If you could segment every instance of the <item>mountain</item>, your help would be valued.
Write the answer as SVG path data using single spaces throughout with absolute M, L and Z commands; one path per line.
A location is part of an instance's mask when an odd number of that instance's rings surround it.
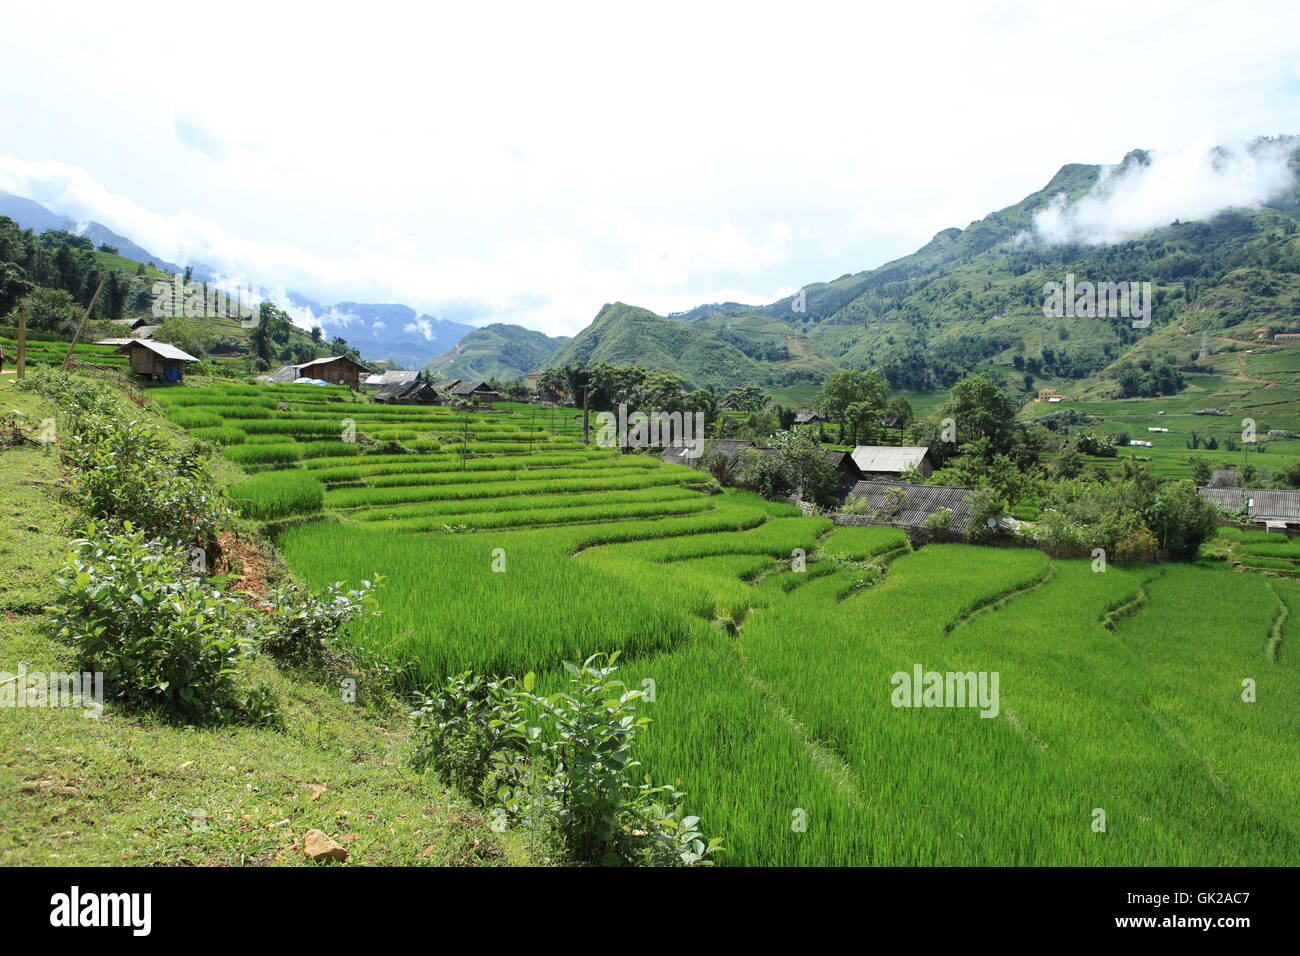
M 314 304 L 313 315 L 329 337 L 341 336 L 368 358 L 385 359 L 418 368 L 450 349 L 464 336 L 474 331 L 475 327 L 418 313 L 407 305 L 341 302 L 329 307 Z
M 433 360 L 428 366 L 431 373 L 447 378 L 516 380 L 533 371 L 543 368 L 548 359 L 572 340 L 567 336 L 552 337 L 517 325 L 494 323 L 470 332 L 446 353 Z
M 689 387 L 729 388 L 742 384 L 762 384 L 770 378 L 771 370 L 764 362 L 754 359 L 710 330 L 668 319 L 646 310 L 621 303 L 605 304 L 592 323 L 546 362 L 546 367 L 556 367 L 572 362 L 589 364 L 602 361 L 617 365 L 639 364 L 656 371 L 672 371 L 681 374 Z
M 1074 382 L 1071 392 L 1112 398 L 1131 393 L 1118 383 L 1131 362 L 1163 362 L 1194 371 L 1197 350 L 1184 339 L 1208 330 L 1250 340 L 1261 323 L 1277 331 L 1300 330 L 1300 194 L 1295 175 L 1300 169 L 1299 139 L 1283 137 L 1249 147 L 1277 149 L 1288 159 L 1292 182 L 1263 204 L 1227 209 L 1202 220 L 1174 222 L 1119 241 L 1084 236 L 1090 241 L 1047 241 L 1037 232 L 1038 216 L 1057 210 L 1073 211 L 1085 197 L 1094 207 L 1135 184 L 1151 163 L 1151 154 L 1135 149 L 1114 167 L 1067 164 L 1039 191 L 964 228 L 943 229 L 918 251 L 874 269 L 807 286 L 801 292 L 765 306 L 708 304 L 672 317 L 672 324 L 721 337 L 767 363 L 781 335 L 800 348 L 809 367 L 883 368 L 896 387 L 918 390 L 943 389 L 974 368 L 991 367 L 1021 388 L 1026 371 L 1044 385 Z M 1045 317 L 1044 286 L 1070 275 L 1090 282 L 1151 282 L 1154 304 L 1150 328 L 1135 328 L 1129 318 Z
M 117 248 L 120 255 L 137 262 L 147 263 L 151 262 L 163 270 L 174 273 L 184 272 L 182 267 L 165 261 L 149 252 L 131 240 L 114 232 L 98 222 L 90 221 L 81 226 L 72 220 L 54 213 L 34 201 L 5 192 L 0 190 L 0 215 L 12 219 L 25 229 L 29 229 L 39 234 L 49 230 L 62 230 L 87 236 L 97 246 L 106 244 Z M 195 279 L 206 282 L 213 274 L 212 270 L 196 262 L 193 266 Z
M 331 306 L 290 291 L 288 304 L 297 308 L 298 314 L 308 313 L 330 338 L 340 335 L 370 359 L 384 359 L 419 367 L 453 347 L 460 338 L 473 331 L 475 327 L 418 313 L 406 305 L 344 302 Z M 117 248 L 119 255 L 135 262 L 152 263 L 166 272 L 183 275 L 185 267 L 162 259 L 131 240 L 94 221 L 81 224 L 51 211 L 35 201 L 0 191 L 0 214 L 39 234 L 54 229 L 85 235 L 97 246 L 104 244 Z M 194 281 L 207 282 L 217 277 L 217 271 L 201 263 L 188 263 Z

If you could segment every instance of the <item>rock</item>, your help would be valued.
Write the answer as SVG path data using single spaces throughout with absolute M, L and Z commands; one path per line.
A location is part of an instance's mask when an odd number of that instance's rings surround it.
M 303 852 L 310 859 L 315 861 L 332 860 L 345 861 L 348 855 L 348 851 L 319 829 L 310 829 L 303 838 Z

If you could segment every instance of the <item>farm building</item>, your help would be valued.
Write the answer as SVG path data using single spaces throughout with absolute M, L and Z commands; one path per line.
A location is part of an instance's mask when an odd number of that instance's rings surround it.
M 824 453 L 827 460 L 835 470 L 840 479 L 836 494 L 839 499 L 843 500 L 856 484 L 862 480 L 863 476 L 851 453 L 844 451 L 829 450 Z
M 483 381 L 445 380 L 435 385 L 440 391 L 445 390 L 454 398 L 469 399 L 479 403 L 491 403 L 503 400 L 501 394 L 494 390 Z
M 366 389 L 382 389 L 390 386 L 407 384 L 424 379 L 423 373 L 413 370 L 392 370 L 379 373 L 370 374 L 362 380 L 362 387 Z
M 1300 341 L 1300 333 L 1278 333 L 1274 335 L 1274 341 Z
M 381 387 L 375 395 L 375 401 L 382 404 L 425 405 L 438 404 L 444 397 L 429 382 L 417 379 L 412 379 L 402 382 L 397 382 Z
M 876 446 L 862 445 L 856 447 L 851 454 L 854 463 L 861 473 L 862 478 L 868 480 L 894 480 L 909 470 L 918 469 L 927 479 L 934 471 L 934 461 L 927 447 L 915 446 Z
M 727 456 L 729 461 L 734 462 L 741 452 L 747 449 L 756 447 L 754 442 L 745 440 L 707 440 L 704 445 L 704 453 L 715 451 Z M 663 462 L 671 464 L 693 464 L 698 458 L 694 444 L 685 446 L 665 448 L 659 457 Z
M 363 376 L 367 376 L 371 373 L 369 369 L 347 356 L 334 356 L 317 359 L 290 367 L 297 369 L 298 377 L 318 379 L 337 385 L 346 385 L 353 388 L 359 388 Z
M 823 414 L 815 409 L 805 408 L 801 408 L 796 411 L 794 422 L 796 424 L 820 424 L 825 423 L 829 420 Z
M 162 381 L 181 382 L 186 367 L 199 361 L 197 358 L 172 345 L 133 338 L 122 345 L 116 351 L 129 355 L 131 372 Z
M 1252 522 L 1272 529 L 1300 528 L 1300 491 L 1203 487 L 1198 487 L 1198 492 L 1205 498 L 1213 502 L 1225 511 L 1238 512 L 1244 509 Z
M 919 485 L 881 481 L 862 481 L 851 487 L 850 496 L 865 497 L 873 512 L 884 522 L 907 527 L 919 527 L 933 514 L 945 508 L 952 512 L 950 530 L 963 531 L 969 516 L 968 498 L 973 489 L 966 487 Z M 895 512 L 895 495 L 887 495 L 892 489 L 901 489 L 905 494 Z
M 1054 388 L 1043 388 L 1039 390 L 1037 401 L 1042 402 L 1050 402 L 1054 401 L 1059 402 L 1062 397 Z

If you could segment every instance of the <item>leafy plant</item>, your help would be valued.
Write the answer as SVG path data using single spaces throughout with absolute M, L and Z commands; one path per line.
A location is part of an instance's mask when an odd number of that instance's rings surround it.
M 681 805 L 685 795 L 672 787 L 634 779 L 636 736 L 651 720 L 637 715 L 635 703 L 645 695 L 615 679 L 617 653 L 600 666 L 601 655 L 592 655 L 580 665 L 566 662 L 571 691 L 534 695 L 532 673 L 517 684 L 511 678 L 492 682 L 467 674 L 456 676 L 412 714 L 416 735 L 415 766 L 431 767 L 509 820 L 557 840 L 565 857 L 575 862 L 609 865 L 711 865 L 710 857 L 721 849 L 721 838 L 706 839 L 699 830 L 699 818 L 686 815 Z
M 74 647 L 78 668 L 104 672 L 106 694 L 130 706 L 146 708 L 189 721 L 220 723 L 244 718 L 271 723 L 273 703 L 264 691 L 244 694 L 237 683 L 238 664 L 252 650 L 244 605 L 218 592 L 191 570 L 185 553 L 125 522 L 117 535 L 91 524 L 58 578 L 62 591 L 50 620 L 54 633 Z

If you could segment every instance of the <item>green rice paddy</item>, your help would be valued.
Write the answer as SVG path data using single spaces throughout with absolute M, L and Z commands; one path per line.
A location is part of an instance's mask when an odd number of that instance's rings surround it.
M 896 529 L 845 527 L 745 493 L 723 492 L 697 471 L 578 444 L 571 411 L 504 405 L 464 421 L 449 409 L 391 408 L 357 402 L 341 390 L 292 386 L 235 386 L 160 391 L 174 423 L 196 430 L 260 428 L 293 440 L 224 444 L 221 453 L 263 470 L 229 492 L 249 517 L 321 516 L 278 536 L 284 558 L 313 585 L 384 578 L 377 597 L 383 614 L 366 623 L 362 639 L 387 655 L 414 689 L 466 668 L 500 674 L 535 671 L 543 687 L 562 684 L 561 662 L 620 649 L 624 680 L 653 692 L 642 760 L 655 781 L 680 783 L 707 831 L 724 837 L 732 865 L 1201 865 L 1294 864 L 1300 857 L 1300 744 L 1293 728 L 1299 706 L 1300 582 L 1269 562 L 1298 567 L 1300 544 L 1248 531 L 1224 535 L 1231 560 L 1094 570 L 1090 561 L 1056 561 L 1035 550 L 933 544 L 915 551 Z M 923 672 L 997 675 L 997 706 L 896 706 L 895 677 Z M 339 414 L 362 436 L 397 427 L 410 454 L 365 454 L 367 446 L 312 432 Z M 1268 574 L 1242 570 L 1263 561 Z

